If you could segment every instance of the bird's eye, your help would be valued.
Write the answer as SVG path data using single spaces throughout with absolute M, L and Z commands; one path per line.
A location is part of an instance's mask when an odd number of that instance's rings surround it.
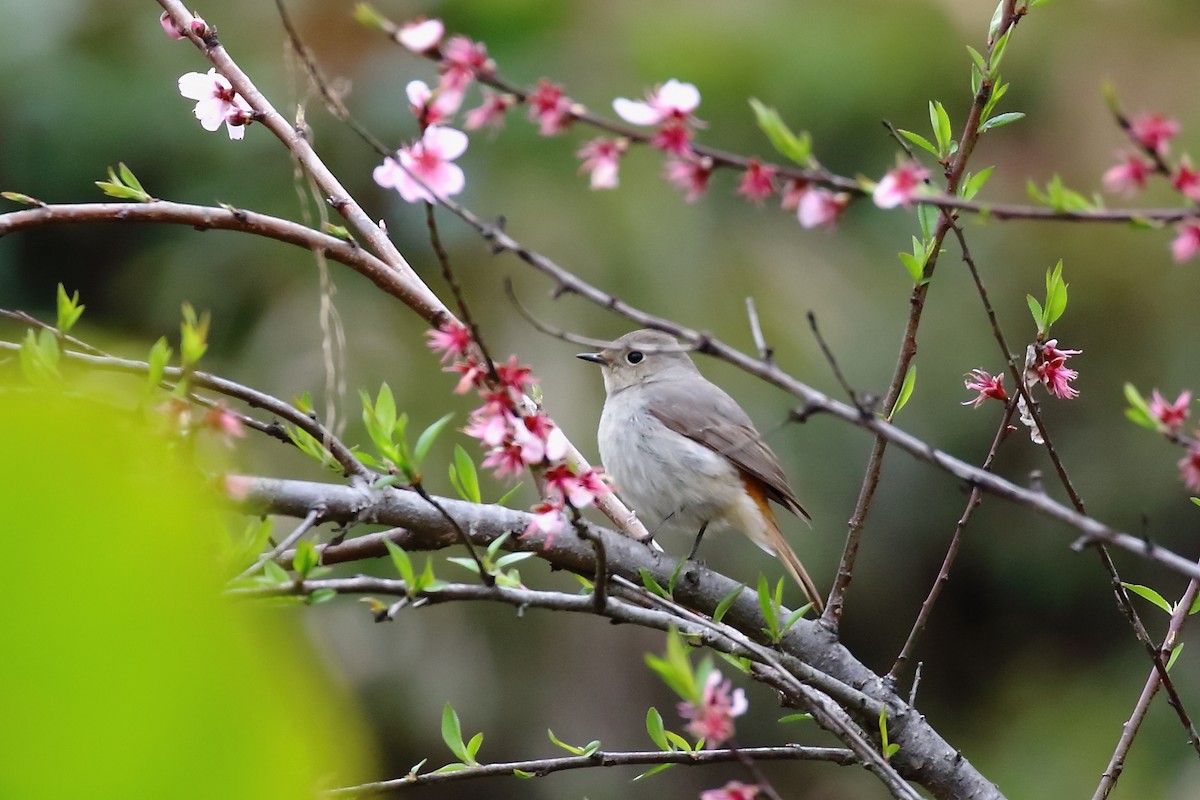
M 630 365 L 635 365 L 643 361 L 644 357 L 644 353 L 634 350 L 636 351 L 630 351 L 626 356 L 626 360 Z

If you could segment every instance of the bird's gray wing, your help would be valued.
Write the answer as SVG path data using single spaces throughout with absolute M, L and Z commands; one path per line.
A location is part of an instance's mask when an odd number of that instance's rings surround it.
M 747 476 L 757 479 L 766 489 L 769 497 L 805 519 L 811 519 L 793 492 L 775 454 L 765 443 L 746 413 L 730 396 L 714 384 L 696 375 L 688 380 L 653 381 L 643 385 L 649 411 L 669 428 L 725 456 Z M 704 382 L 703 391 L 695 391 L 697 378 Z

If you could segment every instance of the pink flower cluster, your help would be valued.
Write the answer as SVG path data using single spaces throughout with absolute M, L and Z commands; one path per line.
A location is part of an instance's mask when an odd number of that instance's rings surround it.
M 1041 346 L 1031 367 L 1032 377 L 1041 382 L 1051 394 L 1062 399 L 1074 399 L 1080 393 L 1069 384 L 1078 377 L 1078 372 L 1065 367 L 1065 361 L 1072 356 L 1080 354 L 1082 350 L 1058 350 L 1056 338 L 1047 341 Z
M 223 123 L 227 126 L 229 138 L 237 141 L 244 137 L 245 127 L 253 118 L 253 112 L 248 102 L 234 90 L 228 79 L 213 68 L 206 73 L 191 72 L 179 77 L 178 88 L 183 97 L 197 101 L 194 110 L 195 115 L 205 130 L 217 131 Z
M 1160 426 L 1160 430 L 1173 437 L 1178 436 L 1185 422 L 1189 416 L 1192 399 L 1192 392 L 1187 390 L 1181 392 L 1173 403 L 1168 401 L 1154 388 L 1149 406 L 1150 414 Z M 1188 445 L 1185 456 L 1177 462 L 1180 472 L 1180 477 L 1190 491 L 1200 492 L 1200 430 Z
M 804 181 L 791 180 L 783 192 L 781 207 L 785 210 L 793 210 L 797 212 L 797 219 L 803 228 L 812 228 L 825 226 L 833 227 L 840 215 L 850 203 L 850 195 L 846 193 L 836 193 L 828 189 L 812 185 Z
M 872 194 L 873 201 L 877 207 L 888 209 L 902 205 L 907 207 L 916 199 L 930 171 L 914 161 L 907 161 L 889 171 L 878 183 Z
M 543 501 L 533 508 L 535 516 L 524 534 L 542 533 L 548 547 L 567 524 L 566 508 L 583 509 L 611 491 L 600 472 L 593 468 L 580 472 L 566 461 L 568 443 L 565 436 L 543 412 L 524 414 L 521 409 L 521 398 L 535 383 L 529 368 L 512 357 L 508 362 L 496 365 L 494 378 L 473 352 L 470 332 L 461 325 L 450 323 L 428 333 L 430 349 L 441 354 L 441 363 L 448 363 L 446 370 L 461 376 L 454 392 L 461 394 L 474 389 L 485 402 L 471 414 L 463 433 L 478 439 L 488 450 L 482 465 L 501 477 L 517 474 L 532 465 L 545 467 Z
M 437 197 L 447 197 L 461 192 L 465 185 L 465 177 L 461 168 L 452 162 L 466 150 L 468 143 L 467 135 L 455 129 L 436 125 L 428 125 L 419 140 L 398 150 L 396 158 L 389 157 L 373 171 L 373 178 L 380 187 L 396 189 L 406 202 L 413 203 L 423 201 L 433 203 Z
M 717 747 L 734 735 L 734 718 L 743 715 L 749 707 L 743 689 L 733 689 L 730 681 L 723 679 L 720 671 L 712 670 L 707 676 L 699 705 L 688 702 L 679 702 L 678 713 L 689 722 L 685 729 L 692 735 L 705 740 L 706 745 Z
M 1157 171 L 1163 171 L 1169 178 L 1173 188 L 1193 203 L 1200 203 L 1200 170 L 1195 169 L 1188 155 L 1184 153 L 1174 168 L 1166 161 L 1170 148 L 1170 141 L 1179 134 L 1181 127 L 1177 121 L 1158 114 L 1145 114 L 1132 119 L 1126 132 L 1140 151 L 1121 151 L 1117 152 L 1118 162 L 1104 173 L 1102 180 L 1106 191 L 1131 197 L 1146 187 L 1149 177 Z M 1200 223 L 1185 220 L 1176 227 L 1176 237 L 1171 244 L 1172 256 L 1176 262 L 1188 261 L 1200 252 Z
M 974 369 L 965 375 L 964 385 L 969 391 L 975 391 L 979 393 L 977 397 L 963 402 L 962 405 L 971 405 L 977 409 L 989 398 L 1007 402 L 1008 396 L 1003 387 L 1003 375 L 998 373 L 994 376 L 981 369 Z
M 669 155 L 664 174 L 667 180 L 684 190 L 687 202 L 693 202 L 705 193 L 712 168 L 711 161 L 696 154 L 692 146 L 694 129 L 703 125 L 693 114 L 702 99 L 696 85 L 670 79 L 663 84 L 647 92 L 644 102 L 617 97 L 613 102 L 613 109 L 621 119 L 633 125 L 656 128 L 649 143 Z
M 700 800 L 754 800 L 761 791 L 761 787 L 756 784 L 746 784 L 737 780 L 726 783 L 722 788 L 706 790 L 700 793 Z

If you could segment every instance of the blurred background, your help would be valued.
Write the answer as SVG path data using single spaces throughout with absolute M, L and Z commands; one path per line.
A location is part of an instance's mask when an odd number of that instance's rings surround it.
M 378 0 L 379 11 L 398 21 L 426 14 L 485 44 L 504 78 L 528 86 L 545 76 L 597 112 L 671 77 L 699 86 L 702 143 L 774 160 L 746 102 L 755 96 L 813 136 L 816 157 L 837 173 L 880 178 L 899 150 L 880 121 L 928 134 L 927 101 L 942 100 L 958 133 L 970 101 L 968 44 L 983 50 L 991 0 L 829 3 L 613 0 L 603 3 Z M 743 299 L 752 296 L 779 364 L 812 386 L 841 395 L 803 317 L 811 309 L 853 387 L 880 394 L 891 379 L 911 285 L 896 255 L 917 230 L 914 214 L 854 203 L 834 231 L 805 231 L 773 201 L 759 209 L 735 195 L 737 175 L 718 171 L 707 196 L 692 205 L 661 178 L 661 155 L 638 147 L 623 160 L 619 191 L 590 192 L 574 152 L 596 133 L 580 128 L 546 139 L 515 109 L 502 132 L 471 136 L 462 202 L 484 216 L 504 215 L 515 238 L 630 303 L 753 349 Z M 938 730 L 1011 796 L 1077 796 L 1095 786 L 1149 670 L 1093 554 L 1070 551 L 1071 531 L 988 497 L 970 525 L 957 567 L 917 652 L 924 671 L 917 704 Z M 286 151 L 259 125 L 238 142 L 202 130 L 175 86 L 179 75 L 209 67 L 190 44 L 166 39 L 149 0 L 1 1 L 0 187 L 51 202 L 97 201 L 107 166 L 126 161 L 153 196 L 185 202 L 230 204 L 297 220 L 310 212 Z M 347 598 L 297 614 L 334 675 L 354 692 L 375 733 L 383 778 L 451 760 L 437 733 L 443 703 L 457 707 L 467 732 L 485 731 L 484 761 L 555 755 L 545 729 L 572 743 L 600 739 L 606 749 L 645 749 L 644 709 L 655 704 L 677 729 L 671 693 L 643 666 L 642 653 L 662 650 L 661 635 L 591 620 L 481 606 L 429 608 L 378 627 L 362 605 Z M 1054 330 L 1062 347 L 1078 348 L 1078 400 L 1043 402 L 1043 414 L 1090 514 L 1194 557 L 1199 525 L 1175 465 L 1180 452 L 1124 419 L 1123 382 L 1169 394 L 1200 385 L 1197 264 L 1172 264 L 1169 229 L 967 220 L 967 234 L 1010 343 L 1017 348 L 1035 336 L 1024 295 L 1042 295 L 1045 270 L 1063 258 L 1072 303 Z M 55 283 L 80 291 L 88 308 L 78 334 L 135 357 L 163 333 L 176 339 L 181 302 L 214 314 L 207 369 L 285 398 L 307 390 L 326 401 L 317 265 L 305 251 L 249 236 L 158 226 L 109 225 L 29 231 L 0 240 L 0 305 L 52 318 Z M 971 168 L 998 167 L 983 197 L 1024 203 L 1026 183 L 1058 176 L 1088 196 L 1125 142 L 1104 106 L 1100 86 L 1111 80 L 1128 113 L 1163 112 L 1183 125 L 1172 151 L 1200 153 L 1200 99 L 1186 80 L 1199 65 L 1200 8 L 1193 2 L 1057 2 L 1034 10 L 1016 29 L 1001 72 L 1012 85 L 1000 108 L 1029 116 L 983 137 Z M 873 670 L 888 670 L 936 573 L 967 493 L 944 474 L 892 450 L 868 525 L 842 631 L 846 644 Z M 442 214 L 442 235 L 492 349 L 533 364 L 549 411 L 590 458 L 603 392 L 597 371 L 572 357 L 579 348 L 538 333 L 502 298 L 505 277 L 543 320 L 585 335 L 615 338 L 630 324 L 576 298 L 553 299 L 551 284 L 513 257 L 494 257 L 476 234 Z M 424 212 L 370 181 L 378 157 L 315 102 L 287 49 L 274 3 L 209 0 L 195 8 L 281 112 L 303 106 L 318 152 L 435 290 L 448 298 L 425 234 Z M 963 372 L 1003 365 L 967 273 L 952 245 L 938 266 L 920 335 L 917 390 L 897 422 L 933 445 L 978 464 L 1001 415 L 999 404 L 964 409 Z M 789 518 L 787 531 L 819 584 L 830 584 L 872 441 L 859 430 L 824 417 L 788 426 L 789 397 L 718 363 L 700 367 L 742 402 L 780 456 L 815 523 L 811 532 Z M 417 317 L 346 268 L 330 265 L 348 344 L 347 397 L 336 398 L 351 442 L 362 442 L 355 391 L 387 381 L 418 426 L 454 410 L 461 426 L 472 407 L 426 349 Z M 397 145 L 417 135 L 403 90 L 409 79 L 437 80 L 433 66 L 354 23 L 350 1 L 288 0 L 296 25 L 354 114 L 382 140 Z M 732 766 L 671 771 L 632 785 L 633 771 L 597 770 L 428 790 L 435 797 L 689 796 L 742 774 Z M 1154 704 L 1115 796 L 1195 798 L 1200 770 L 1169 707 Z M 820 765 L 764 764 L 784 797 L 883 797 L 866 773 Z M 743 680 L 752 706 L 737 734 L 742 745 L 833 740 L 807 724 L 779 725 L 773 692 Z M 238 447 L 239 470 L 321 480 L 320 468 L 291 449 L 251 438 Z M 782 570 L 741 539 L 706 541 L 706 560 L 741 581 Z M 1021 433 L 1004 447 L 995 470 L 1020 484 L 1050 464 Z M 1123 578 L 1178 598 L 1185 581 L 1118 553 Z M 1200 710 L 1200 672 L 1185 652 L 1173 672 L 1190 711 Z M 443 471 L 458 433 L 440 441 L 427 468 L 431 490 L 451 492 Z M 528 560 L 520 571 L 530 586 L 571 586 Z M 1157 182 L 1136 204 L 1177 205 L 1177 195 Z M 1161 638 L 1167 616 L 1142 603 L 1152 637 Z M 437 557 L 439 576 L 469 577 Z M 511 502 L 534 502 L 527 486 Z M 489 482 L 491 500 L 508 487 Z

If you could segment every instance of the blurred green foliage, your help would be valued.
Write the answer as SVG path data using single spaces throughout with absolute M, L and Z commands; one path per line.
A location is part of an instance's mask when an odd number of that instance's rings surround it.
M 6 498 L 4 656 L 0 661 L 0 684 L 5 685 L 4 725 L 0 727 L 0 798 L 297 798 L 368 775 L 373 749 L 357 720 L 352 699 L 322 671 L 293 614 L 221 597 L 225 565 L 220 557 L 225 523 L 220 497 L 166 439 L 149 433 L 134 415 L 101 402 L 33 391 L 0 393 L 0 434 L 6 453 L 0 472 Z

